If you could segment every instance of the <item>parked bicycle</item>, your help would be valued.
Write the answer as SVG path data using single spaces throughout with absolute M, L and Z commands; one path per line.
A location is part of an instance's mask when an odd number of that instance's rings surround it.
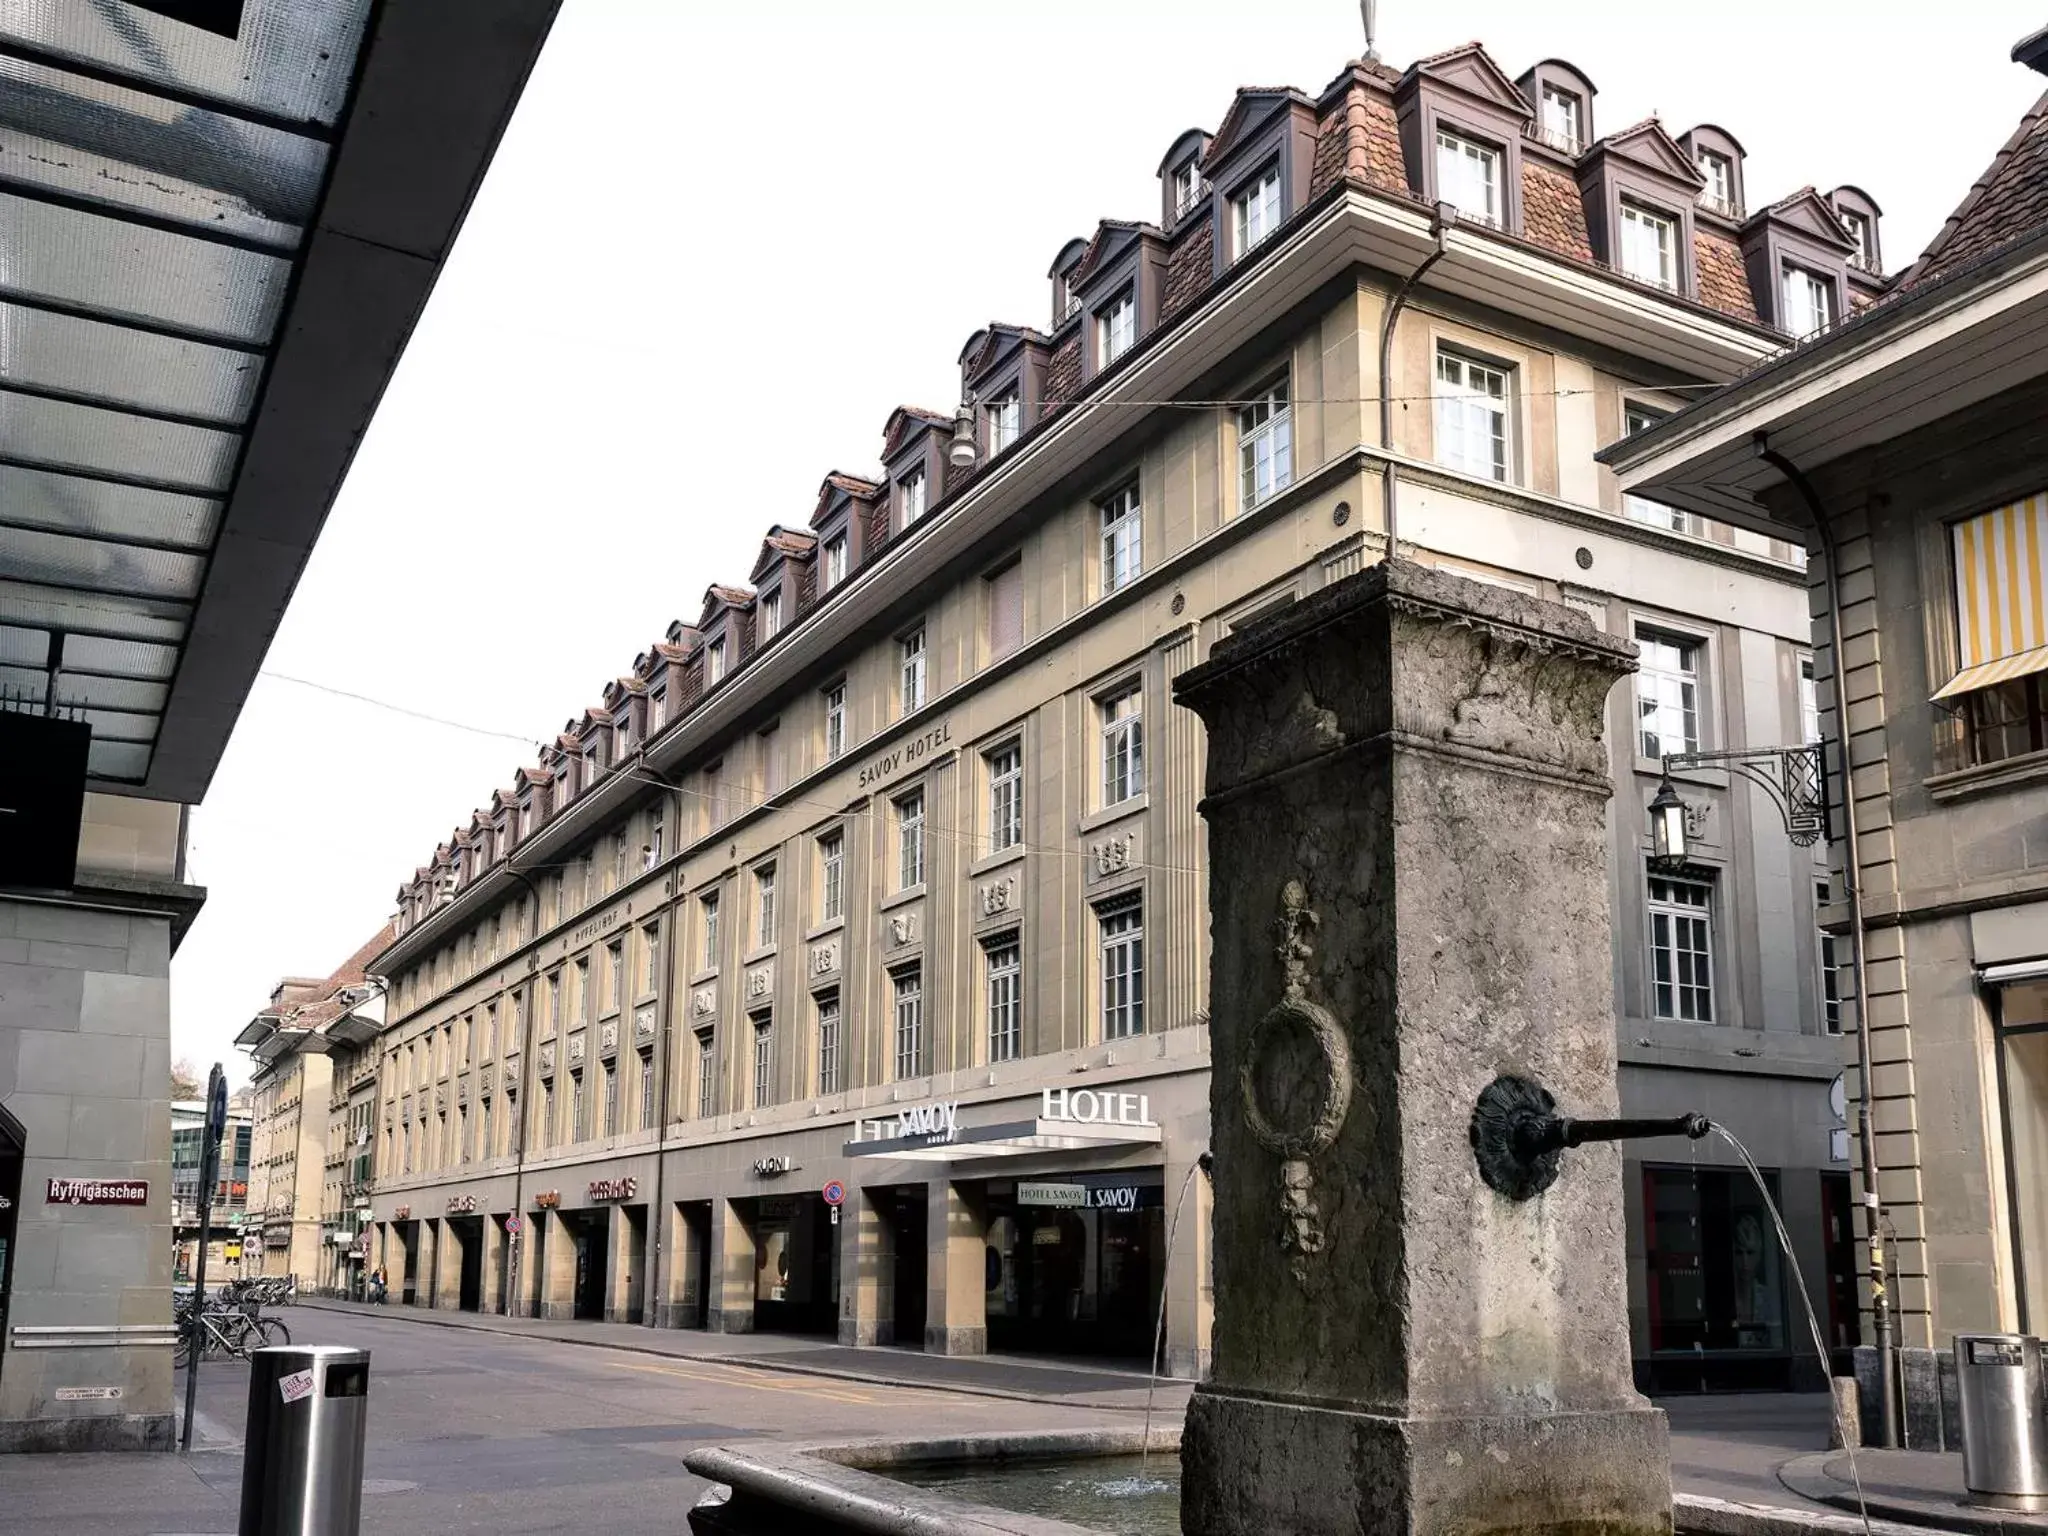
M 197 1296 L 180 1296 L 174 1306 L 174 1322 L 178 1333 L 173 1359 L 174 1367 L 184 1367 L 191 1362 L 194 1332 L 193 1315 L 198 1308 L 198 1330 L 203 1358 L 245 1358 L 255 1348 L 290 1344 L 288 1327 L 277 1319 L 263 1316 L 256 1301 L 229 1301 L 225 1296 L 206 1301 L 203 1306 Z

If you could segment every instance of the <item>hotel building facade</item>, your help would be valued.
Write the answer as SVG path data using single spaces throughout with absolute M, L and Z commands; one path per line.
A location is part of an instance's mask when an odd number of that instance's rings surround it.
M 1185 132 L 1165 155 L 1158 222 L 1109 222 L 1059 251 L 1047 327 L 988 325 L 961 352 L 962 418 L 901 408 L 887 420 L 879 475 L 828 474 L 807 522 L 771 528 L 746 586 L 715 586 L 401 887 L 395 938 L 369 966 L 391 988 L 377 1071 L 369 1250 L 399 1302 L 671 1326 L 809 1331 L 845 1343 L 1146 1356 L 1163 1295 L 1168 1368 L 1197 1375 L 1207 1352 L 1209 1072 L 1207 974 L 1202 729 L 1169 687 L 1229 631 L 1382 558 L 1392 506 L 1403 555 L 1570 604 L 1639 647 L 1643 671 L 1611 699 L 1613 981 L 1625 1113 L 1704 1112 L 1738 1131 L 1769 1171 L 1840 1347 L 1855 1342 L 1846 1152 L 1829 1090 L 1842 1065 L 1830 951 L 1814 920 L 1827 869 L 1739 779 L 1682 774 L 1700 850 L 1683 877 L 1650 875 L 1645 810 L 1667 752 L 1809 741 L 1815 730 L 1802 550 L 1623 497 L 1594 453 L 1878 293 L 1875 204 L 1849 187 L 1746 211 L 1740 144 L 1710 125 L 1674 138 L 1654 120 L 1596 139 L 1591 81 L 1555 59 L 1510 78 L 1476 44 L 1396 70 L 1354 63 L 1323 91 L 1241 90 L 1215 133 Z M 1816 1380 L 1760 1201 L 1724 1156 L 1649 1148 L 1626 1162 L 1631 1307 L 1640 1378 L 1662 1389 Z

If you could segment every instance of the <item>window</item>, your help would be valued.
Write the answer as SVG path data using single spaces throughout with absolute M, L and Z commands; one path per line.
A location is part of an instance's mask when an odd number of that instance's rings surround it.
M 1023 636 L 1023 587 L 1021 557 L 985 578 L 988 616 L 988 653 L 992 660 L 1008 654 L 1022 644 Z
M 1115 694 L 1098 700 L 1102 762 L 1102 803 L 1105 808 L 1123 803 L 1144 793 L 1142 685 L 1135 682 Z
M 590 971 L 588 959 L 578 959 L 574 964 L 572 975 L 575 992 L 575 1012 L 578 1023 L 586 1024 L 590 1021 L 592 1004 L 589 985 Z
M 643 847 L 643 869 L 653 869 L 664 856 L 664 839 L 665 831 L 663 810 L 658 805 L 650 812 L 649 840 Z
M 911 469 L 898 483 L 899 527 L 908 527 L 923 517 L 927 509 L 925 471 L 920 467 Z
M 718 966 L 719 921 L 718 897 L 716 893 L 708 893 L 700 899 L 700 909 L 702 917 L 702 937 L 701 968 L 707 970 L 714 969 Z
M 571 1143 L 582 1142 L 585 1134 L 585 1108 L 583 1090 L 583 1074 L 581 1068 L 570 1071 L 571 1120 Z
M 2044 687 L 2042 673 L 2036 672 L 1972 690 L 1963 696 L 1965 732 L 1970 764 L 1987 764 L 2030 753 L 2048 750 L 2048 687 Z
M 775 893 L 776 879 L 774 866 L 770 865 L 758 870 L 755 875 L 757 895 L 757 922 L 756 947 L 766 947 L 775 943 Z
M 600 1067 L 603 1090 L 603 1135 L 607 1137 L 616 1136 L 618 1129 L 618 1117 L 617 1072 L 615 1064 L 607 1063 Z
M 639 1103 L 638 1128 L 643 1130 L 656 1128 L 656 1079 L 652 1047 L 645 1047 L 638 1051 Z
M 542 1110 L 539 1126 L 539 1145 L 544 1149 L 552 1146 L 555 1133 L 555 1086 L 552 1080 L 544 1080 L 542 1084 Z
M 1711 886 L 1701 881 L 1651 877 L 1648 883 L 1652 973 L 1652 1006 L 1655 1017 L 1704 1023 L 1713 1021 L 1711 965 Z
M 1624 201 L 1621 205 L 1621 267 L 1627 275 L 1669 290 L 1677 289 L 1676 223 L 1671 217 Z
M 1809 745 L 1820 744 L 1823 738 L 1814 657 L 1804 656 L 1799 661 L 1798 700 L 1801 741 Z
M 986 950 L 989 1045 L 989 1061 L 996 1062 L 1015 1060 L 1020 1053 L 1020 993 L 1021 971 L 1019 944 L 1013 938 Z
M 659 687 L 650 692 L 648 708 L 648 734 L 652 736 L 660 731 L 667 721 L 667 691 L 665 687 Z
M 493 1002 L 487 1004 L 484 1011 L 484 1028 L 479 1053 L 479 1059 L 485 1061 L 493 1059 L 495 1051 L 497 1004 Z
M 533 827 L 533 801 L 528 797 L 519 801 L 517 823 L 517 833 L 519 841 L 523 843 L 531 836 Z
M 494 1154 L 494 1148 L 492 1144 L 492 1099 L 486 1095 L 480 1102 L 477 1155 L 480 1160 L 489 1160 Z
M 1696 161 L 1700 173 L 1706 182 L 1700 200 L 1712 210 L 1726 216 L 1735 216 L 1738 211 L 1734 197 L 1733 166 L 1729 157 L 1712 150 L 1703 148 L 1697 151 Z
M 1071 270 L 1059 273 L 1055 279 L 1055 325 L 1060 324 L 1073 315 L 1079 307 L 1079 297 L 1073 286 Z
M 727 673 L 727 651 L 725 638 L 721 635 L 710 640 L 707 645 L 706 687 L 716 686 Z
M 713 1114 L 715 1098 L 714 1053 L 713 1035 L 710 1030 L 702 1030 L 696 1034 L 697 1058 L 697 1102 L 696 1113 L 699 1118 L 708 1118 Z
M 1278 168 L 1274 165 L 1265 169 L 1243 190 L 1231 200 L 1231 259 L 1241 258 L 1268 238 L 1281 222 L 1280 182 Z
M 2032 495 L 1954 523 L 1949 528 L 1957 670 L 1934 695 L 1944 708 L 1961 710 L 1969 764 L 1986 764 L 2048 749 L 2048 691 L 2037 663 L 2048 634 L 2042 623 L 2048 568 L 2041 551 L 2048 548 L 2048 498 Z
M 1789 265 L 1784 269 L 1782 328 L 1795 337 L 1804 338 L 1826 329 L 1834 319 L 1833 286 L 1831 280 L 1800 267 Z
M 616 749 L 614 755 L 615 760 L 622 761 L 631 749 L 633 744 L 633 724 L 630 706 L 614 718 L 614 726 Z
M 1453 204 L 1462 216 L 1497 227 L 1501 222 L 1500 179 L 1500 151 L 1440 128 L 1436 134 L 1437 193 L 1440 200 Z
M 614 834 L 612 841 L 612 868 L 609 889 L 615 889 L 624 884 L 627 876 L 628 862 L 628 841 L 626 833 L 622 830 Z
M 925 851 L 924 804 L 922 792 L 918 790 L 895 801 L 899 840 L 899 888 L 907 889 L 922 885 L 926 874 Z
M 909 714 L 922 707 L 926 701 L 926 639 L 924 627 L 920 626 L 901 638 L 899 645 L 900 687 L 900 702 L 902 713 Z
M 1699 536 L 1702 531 L 1701 520 L 1695 515 L 1642 496 L 1623 494 L 1623 513 L 1632 520 L 1665 530 Z M 1624 402 L 1623 423 L 1625 436 L 1634 436 L 1666 418 L 1665 412 L 1631 402 Z
M 1439 350 L 1436 361 L 1435 435 L 1437 460 L 1446 466 L 1482 478 L 1503 482 L 1509 478 L 1508 413 L 1508 375 L 1504 369 L 1477 362 L 1447 350 Z
M 1201 178 L 1195 162 L 1191 160 L 1173 171 L 1171 186 L 1174 218 L 1178 219 L 1186 214 L 1199 198 L 1201 191 Z
M 1097 313 L 1097 349 L 1100 367 L 1106 367 L 1130 350 L 1135 340 L 1135 301 L 1132 292 L 1126 291 L 1111 302 L 1108 308 Z
M 624 995 L 624 940 L 613 941 L 607 948 L 606 995 L 604 999 L 605 1012 L 617 1011 L 621 1006 Z
M 764 644 L 778 632 L 781 626 L 782 591 L 779 586 L 763 591 L 757 602 L 757 646 Z
M 660 930 L 658 923 L 648 925 L 641 930 L 641 947 L 644 965 L 641 992 L 643 996 L 652 996 L 658 991 L 660 977 Z
M 833 1093 L 839 1091 L 840 1055 L 840 1002 L 835 994 L 817 998 L 818 1040 L 818 1092 Z
M 1102 1037 L 1108 1041 L 1144 1033 L 1144 982 L 1142 904 L 1135 900 L 1098 912 L 1101 944 L 1102 1008 Z
M 989 846 L 991 851 L 1002 851 L 1021 843 L 1023 814 L 1022 794 L 1021 743 L 1014 740 L 994 749 L 985 756 L 989 789 Z
M 989 402 L 985 410 L 990 455 L 1000 453 L 1017 441 L 1021 431 L 1021 405 L 1017 390 L 1013 388 Z
M 826 542 L 824 552 L 821 592 L 833 589 L 845 580 L 848 568 L 848 538 L 844 532 L 835 535 Z
M 1852 265 L 1867 272 L 1878 271 L 1872 223 L 1867 216 L 1852 210 L 1837 208 L 1836 212 L 1850 235 L 1856 248 L 1850 259 Z
M 1142 568 L 1142 513 L 1137 485 L 1133 484 L 1118 491 L 1099 504 L 1101 527 L 1101 589 L 1104 594 L 1116 591 L 1136 577 Z
M 1820 988 L 1824 1029 L 1829 1034 L 1840 1034 L 1842 1029 L 1842 980 L 1838 964 L 1835 937 L 1824 930 L 1817 930 L 1817 949 L 1820 971 Z M 1831 898 L 1830 885 L 1826 881 L 1816 883 L 1815 900 L 1817 908 L 1828 904 Z
M 1544 140 L 1554 147 L 1573 154 L 1577 154 L 1583 145 L 1581 105 L 1578 95 L 1546 82 L 1541 91 L 1541 130 Z
M 1288 382 L 1283 379 L 1267 387 L 1238 411 L 1241 508 L 1248 509 L 1260 504 L 1291 483 L 1291 419 Z
M 772 1043 L 773 1037 L 772 1020 L 767 1016 L 757 1016 L 753 1023 L 753 1105 L 758 1108 L 772 1103 Z
M 557 812 L 571 800 L 573 792 L 572 759 L 565 759 L 554 775 L 554 790 L 553 807 Z
M 894 1007 L 895 1077 L 900 1080 L 922 1076 L 924 1071 L 921 970 L 915 967 L 896 973 L 892 976 Z
M 820 863 L 820 922 L 827 922 L 840 918 L 844 910 L 844 838 L 841 832 L 835 831 L 819 837 L 818 844 Z
M 1698 683 L 1699 641 L 1640 628 L 1635 638 L 1639 661 L 1636 687 L 1639 716 L 1640 756 L 1651 759 L 1699 750 Z
M 554 1037 L 559 1031 L 562 1015 L 562 973 L 558 971 L 553 973 L 547 978 L 548 1000 L 547 1033 L 548 1037 Z
M 846 687 L 842 681 L 825 690 L 825 755 L 828 760 L 835 759 L 843 753 L 845 741 Z

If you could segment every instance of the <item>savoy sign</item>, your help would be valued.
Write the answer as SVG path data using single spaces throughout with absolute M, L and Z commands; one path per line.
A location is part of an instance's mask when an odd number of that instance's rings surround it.
M 892 1119 L 865 1119 L 859 1122 L 859 1140 L 920 1139 L 931 1145 L 951 1143 L 958 1138 L 958 1101 L 935 1101 L 900 1109 Z

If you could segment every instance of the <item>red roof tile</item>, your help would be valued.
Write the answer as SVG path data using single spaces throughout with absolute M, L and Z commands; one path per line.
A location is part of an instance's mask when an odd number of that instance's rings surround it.
M 1900 279 L 1901 290 L 1927 282 L 2012 240 L 2039 230 L 2048 220 L 2048 94 L 2035 102 L 1919 259 Z

